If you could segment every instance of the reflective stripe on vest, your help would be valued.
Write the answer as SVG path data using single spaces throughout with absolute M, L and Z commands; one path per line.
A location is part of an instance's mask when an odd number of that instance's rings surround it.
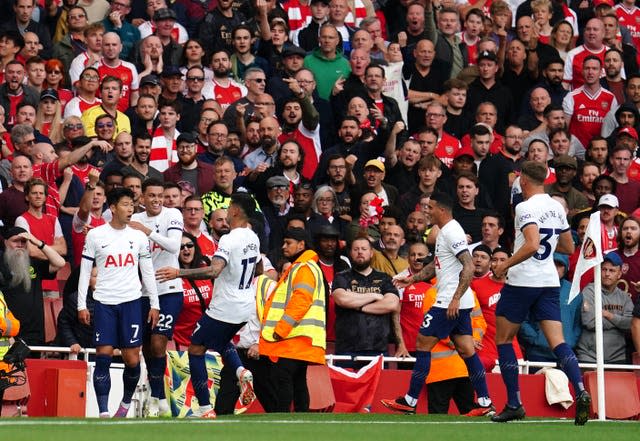
M 6 335 L 11 335 L 12 321 L 8 319 L 8 312 L 9 310 L 5 302 L 3 294 L 0 291 L 0 315 L 4 320 L 6 324 Z M 4 355 L 8 352 L 10 345 L 10 337 L 0 337 L 0 360 L 4 359 Z
M 255 284 L 256 284 L 256 310 L 258 319 L 261 323 L 263 320 L 264 306 L 266 301 L 269 296 L 272 286 L 277 283 L 262 273 L 261 275 L 257 276 Z
M 313 346 L 326 348 L 325 314 L 325 293 L 322 273 L 316 262 L 311 260 L 298 263 L 291 269 L 285 281 L 277 286 L 271 306 L 263 323 L 262 338 L 267 341 L 272 342 L 276 341 L 273 337 L 277 324 L 281 319 L 293 327 L 286 339 L 302 336 L 311 338 Z M 312 292 L 313 297 L 312 304 L 303 318 L 298 322 L 283 313 L 291 297 L 293 290 L 293 281 L 298 271 L 305 264 L 313 273 L 315 280 L 315 287 L 301 284 Z

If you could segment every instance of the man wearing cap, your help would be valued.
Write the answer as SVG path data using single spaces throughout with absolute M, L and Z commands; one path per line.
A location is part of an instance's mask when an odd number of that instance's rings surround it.
M 500 82 L 497 78 L 497 74 L 499 67 L 497 56 L 494 52 L 485 50 L 479 53 L 477 59 L 477 63 L 479 75 L 469 86 L 465 108 L 468 112 L 474 112 L 481 103 L 488 101 L 494 104 L 497 110 L 497 121 L 495 129 L 498 133 L 503 133 L 505 128 L 514 120 L 517 112 L 514 106 L 514 101 L 510 89 Z
M 186 41 L 188 35 L 182 26 L 176 22 L 176 14 L 173 9 L 163 8 L 156 11 L 153 16 L 155 27 L 153 35 L 158 37 L 162 46 L 162 58 L 165 65 L 176 65 L 180 64 L 183 49 L 182 46 Z
M 152 20 L 146 21 L 138 27 L 141 38 L 145 38 L 149 35 L 153 34 L 157 34 L 160 28 L 167 27 L 171 38 L 180 45 L 184 44 L 188 38 L 188 34 L 186 30 L 181 24 L 177 22 L 177 13 L 172 9 L 168 8 L 166 2 L 162 1 L 163 2 L 157 2 L 161 7 L 150 13 Z
M 140 81 L 140 93 L 141 95 L 145 94 L 150 95 L 155 98 L 156 104 L 161 95 L 162 91 L 162 83 L 159 74 L 154 73 L 150 73 L 150 74 L 143 76 Z
M 123 45 L 121 57 L 127 60 L 134 47 L 141 38 L 141 34 L 137 27 L 133 26 L 126 18 L 131 11 L 131 7 L 133 0 L 120 0 L 116 1 L 112 1 L 110 7 L 108 14 L 102 21 L 104 27 L 106 32 L 114 32 L 119 35 Z
M 289 45 L 284 48 L 282 52 L 282 69 L 278 71 L 268 79 L 267 85 L 265 90 L 274 98 L 279 109 L 280 109 L 282 100 L 292 95 L 292 91 L 288 80 L 295 77 L 296 73 L 303 69 L 304 58 L 306 54 L 305 50 L 297 46 Z
M 29 345 L 44 345 L 44 309 L 41 283 L 43 279 L 55 279 L 55 274 L 65 263 L 64 259 L 51 247 L 39 240 L 22 228 L 18 227 L 11 227 L 3 233 L 4 241 L 4 251 L 0 260 L 0 272 L 2 279 L 1 288 L 7 305 L 22 325 L 18 336 L 24 340 Z M 29 244 L 39 249 L 45 255 L 43 260 L 30 258 L 28 248 Z
M 296 412 L 305 412 L 309 410 L 309 396 L 306 377 L 308 364 L 325 364 L 326 333 L 325 328 L 325 289 L 322 272 L 318 264 L 318 256 L 310 247 L 311 242 L 306 231 L 300 228 L 292 228 L 285 231 L 283 250 L 283 255 L 291 264 L 282 274 L 273 292 L 266 301 L 261 315 L 262 327 L 259 344 L 259 353 L 269 357 L 272 362 L 271 377 L 275 387 L 276 399 L 275 412 L 290 412 L 292 402 Z
M 588 199 L 572 185 L 577 173 L 578 164 L 576 158 L 565 154 L 553 158 L 553 162 L 556 176 L 556 182 L 545 186 L 545 192 L 552 196 L 558 194 L 562 196 L 566 200 L 569 211 L 567 216 L 570 223 L 573 215 L 577 212 L 589 207 Z
M 598 200 L 597 208 L 600 213 L 601 231 L 602 246 L 603 254 L 617 249 L 618 245 L 617 241 L 618 235 L 618 226 L 616 222 L 616 217 L 619 210 L 619 202 L 617 197 L 612 194 L 605 194 Z
M 270 227 L 271 233 L 269 239 L 269 248 L 272 249 L 282 245 L 284 231 L 286 227 L 287 215 L 291 209 L 290 198 L 290 193 L 291 183 L 284 175 L 274 175 L 266 180 L 266 195 L 269 202 L 264 204 L 263 211 L 266 220 Z
M 202 195 L 211 190 L 214 185 L 214 169 L 212 165 L 198 160 L 194 134 L 187 132 L 179 135 L 176 141 L 177 149 L 178 162 L 163 172 L 164 180 L 177 183 L 184 180 L 190 182 L 196 190 L 196 195 Z
M 114 76 L 122 81 L 122 94 L 118 103 L 118 110 L 123 113 L 131 106 L 135 106 L 138 97 L 139 79 L 136 67 L 132 63 L 121 60 L 122 44 L 117 33 L 109 32 L 104 34 L 102 41 L 102 52 L 103 56 L 97 66 L 101 80 L 108 76 Z
M 589 284 L 582 291 L 583 300 L 581 313 L 583 329 L 576 348 L 576 354 L 580 362 L 592 363 L 596 362 L 595 343 L 595 314 L 602 314 L 604 363 L 623 364 L 627 362 L 626 345 L 626 336 L 631 327 L 633 304 L 628 294 L 616 286 L 621 278 L 623 262 L 617 252 L 610 252 L 604 256 L 604 260 L 601 266 L 602 300 L 602 311 L 595 311 L 594 306 L 594 299 L 595 293 L 593 284 Z
M 372 159 L 365 163 L 363 176 L 360 181 L 361 183 L 361 194 L 368 192 L 373 192 L 383 200 L 382 206 L 394 206 L 399 196 L 399 190 L 391 185 L 384 182 L 383 183 L 386 171 L 384 163 L 379 159 Z
M 588 145 L 589 140 L 595 136 L 600 135 L 606 115 L 611 111 L 615 112 L 619 104 L 613 93 L 603 88 L 600 84 L 600 77 L 603 65 L 602 60 L 595 55 L 588 55 L 583 62 L 581 68 L 584 84 L 566 95 L 563 101 L 563 108 L 568 122 L 567 126 L 571 134 L 576 136 L 583 146 Z

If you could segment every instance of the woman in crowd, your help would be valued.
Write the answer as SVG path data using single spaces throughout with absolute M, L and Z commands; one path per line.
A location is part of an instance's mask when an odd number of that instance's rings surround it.
M 64 65 L 59 59 L 50 59 L 45 64 L 45 70 L 46 74 L 44 87 L 53 89 L 57 91 L 62 111 L 64 115 L 64 109 L 66 105 L 74 96 L 71 90 L 65 88 L 64 71 Z

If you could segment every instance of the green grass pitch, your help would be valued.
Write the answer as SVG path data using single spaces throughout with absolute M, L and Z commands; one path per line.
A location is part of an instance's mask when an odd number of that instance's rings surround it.
M 640 422 L 605 422 L 591 421 L 584 427 L 575 427 L 572 420 L 550 419 L 531 419 L 503 424 L 492 423 L 484 418 L 466 418 L 450 416 L 367 414 L 273 414 L 265 415 L 222 416 L 215 420 L 175 420 L 169 419 L 151 420 L 129 419 L 109 420 L 87 419 L 50 419 L 28 418 L 0 420 L 0 433 L 3 440 L 20 441 L 86 441 L 157 440 L 186 441 L 212 439 L 224 441 L 288 441 L 293 440 L 316 441 L 404 441 L 421 440 L 428 441 L 481 440 L 502 441 L 506 440 L 531 441 L 559 440 L 564 441 L 589 441 L 640 440 Z

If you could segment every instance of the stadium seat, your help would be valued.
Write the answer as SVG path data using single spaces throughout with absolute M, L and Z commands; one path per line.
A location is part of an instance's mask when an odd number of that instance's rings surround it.
M 640 416 L 640 394 L 638 393 L 637 380 L 634 372 L 605 372 L 605 408 L 606 418 L 613 419 L 638 419 Z M 590 371 L 585 373 L 584 379 L 586 388 L 592 396 L 591 411 L 594 416 L 597 416 L 598 399 L 596 373 L 595 371 Z
M 635 351 L 632 355 L 632 364 L 636 365 L 640 365 L 640 353 L 636 352 Z M 634 371 L 637 377 L 640 377 L 640 369 L 639 369 L 634 370 Z
M 1 414 L 2 417 L 8 417 L 27 416 L 27 404 L 31 395 L 28 378 L 25 371 L 24 375 L 25 379 L 25 383 L 22 385 L 9 387 L 5 390 L 1 405 L 2 405 Z
M 45 339 L 46 343 L 50 343 L 54 341 L 56 337 L 57 333 L 57 321 L 59 314 L 62 309 L 63 305 L 63 298 L 51 298 L 47 297 L 49 298 L 44 298 L 44 305 L 45 327 Z
M 309 410 L 316 412 L 332 412 L 335 405 L 335 398 L 327 365 L 312 365 L 307 368 L 307 381 L 310 398 Z

